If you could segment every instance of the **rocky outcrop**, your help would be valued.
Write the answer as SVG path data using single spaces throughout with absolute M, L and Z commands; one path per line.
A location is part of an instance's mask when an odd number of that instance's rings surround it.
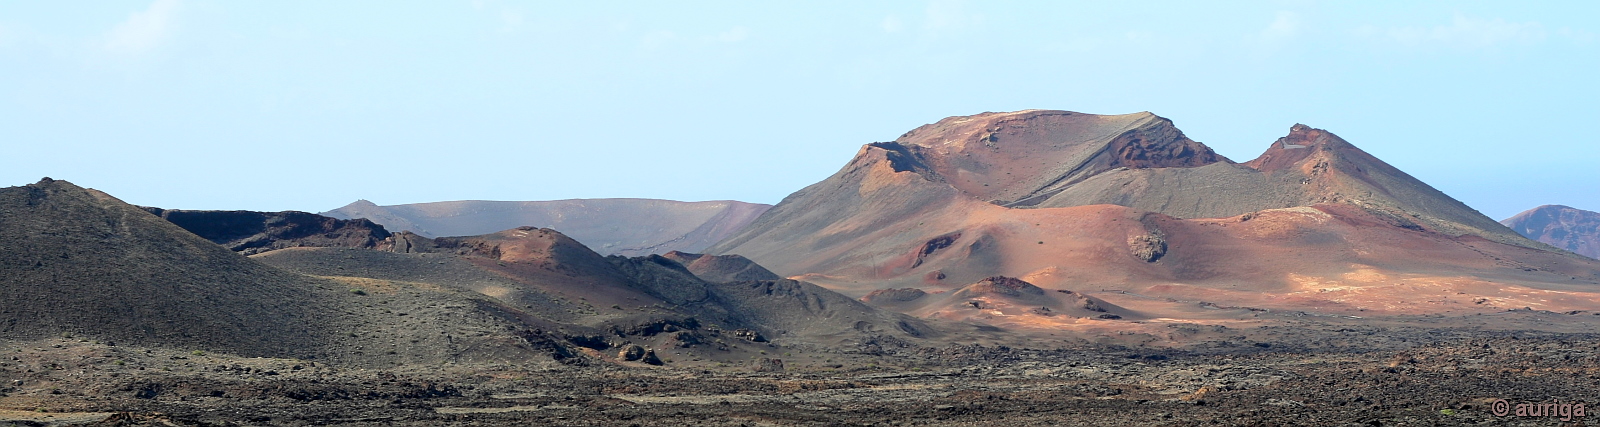
M 980 294 L 991 294 L 1012 297 L 1018 297 L 1026 295 L 1037 296 L 1046 294 L 1044 290 L 1028 282 L 1015 278 L 1000 276 L 995 276 L 984 279 L 965 288 L 964 291 Z

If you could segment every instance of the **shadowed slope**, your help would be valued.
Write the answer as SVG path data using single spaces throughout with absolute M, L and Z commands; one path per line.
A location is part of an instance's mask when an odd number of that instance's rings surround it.
M 33 185 L 0 189 L 0 294 L 6 297 L 0 309 L 0 338 L 23 339 L 66 333 L 125 344 L 223 352 L 246 356 L 307 358 L 353 365 L 389 365 L 409 362 L 546 360 L 561 347 L 525 327 L 512 310 L 489 299 L 460 293 L 391 283 L 353 282 L 306 277 L 267 266 L 212 243 L 152 214 L 99 192 L 47 179 Z M 347 291 L 352 287 L 371 290 L 358 294 Z
M 7 337 L 34 337 L 65 332 L 139 344 L 183 345 L 253 354 L 285 355 L 320 346 L 326 338 L 311 320 L 325 309 L 302 278 L 255 263 L 148 213 L 101 193 L 47 178 L 33 185 L 0 189 L 0 294 L 5 295 L 5 307 L 0 318 L 0 333 Z
M 528 226 L 558 229 L 600 253 L 633 256 L 678 250 L 698 251 L 739 230 L 771 206 L 733 201 L 684 202 L 647 199 L 574 199 L 570 200 L 523 202 L 480 201 L 460 201 L 381 206 L 363 200 L 322 214 L 340 219 L 367 218 L 393 231 L 410 231 L 425 237 L 481 235 L 518 227 Z
M 1545 205 L 1518 214 L 1501 222 L 1520 234 L 1532 239 L 1591 258 L 1600 258 L 1600 213 L 1557 205 Z

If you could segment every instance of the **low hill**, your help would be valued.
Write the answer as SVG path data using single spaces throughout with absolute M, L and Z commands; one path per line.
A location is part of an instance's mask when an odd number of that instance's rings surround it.
M 425 237 L 481 235 L 525 226 L 557 229 L 602 254 L 632 256 L 663 253 L 675 250 L 697 252 L 740 230 L 772 206 L 732 201 L 684 202 L 648 199 L 574 199 L 570 200 L 518 202 L 506 201 L 458 201 L 380 206 L 364 200 L 321 214 L 340 219 L 366 218 L 392 231 L 409 231 Z
M 1592 258 L 1600 258 L 1600 212 L 1595 212 L 1557 205 L 1545 205 L 1518 214 L 1500 222 L 1515 231 L 1531 239 Z
M 951 291 L 927 292 L 917 288 L 882 289 L 868 294 L 861 299 L 868 304 L 906 313 L 918 317 L 970 322 L 979 322 L 1004 327 L 1020 326 L 1038 328 L 1065 329 L 1087 322 L 1124 319 L 1129 320 L 1142 320 L 1147 318 L 1138 313 L 1074 291 L 1062 289 L 1047 290 L 1016 278 L 998 276 L 987 278 Z
M 292 248 L 259 254 L 252 257 L 273 266 L 311 276 L 354 283 L 375 281 L 470 292 L 489 297 L 525 316 L 523 322 L 540 325 L 577 345 L 599 351 L 632 345 L 679 349 L 707 359 L 743 360 L 734 342 L 770 342 L 786 345 L 844 345 L 884 334 L 916 339 L 941 336 L 939 331 L 920 320 L 868 306 L 851 298 L 808 283 L 782 279 L 743 258 L 673 253 L 674 258 L 686 260 L 694 271 L 672 258 L 656 255 L 638 257 L 602 256 L 556 230 L 521 227 L 486 235 L 430 238 L 407 232 L 397 233 L 378 249 L 330 248 Z
M 0 309 L 0 339 L 29 339 L 66 334 L 122 344 L 220 352 L 253 357 L 290 357 L 364 366 L 454 361 L 549 361 L 559 344 L 533 331 L 509 307 L 478 295 L 392 283 L 350 282 L 309 277 L 267 266 L 195 235 L 159 217 L 100 192 L 47 178 L 35 184 L 0 189 L 0 292 L 7 301 Z

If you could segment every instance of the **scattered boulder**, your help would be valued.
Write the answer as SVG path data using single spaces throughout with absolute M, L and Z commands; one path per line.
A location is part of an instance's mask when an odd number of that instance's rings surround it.
M 641 360 L 644 363 L 651 365 L 655 365 L 659 366 L 665 364 L 657 355 L 654 349 L 647 349 L 644 353 Z
M 618 354 L 618 358 L 627 361 L 638 361 L 645 357 L 647 352 L 642 346 L 631 344 L 623 347 Z
M 736 337 L 754 342 L 767 342 L 767 339 L 763 335 L 756 331 L 749 329 L 744 329 L 743 328 L 732 331 L 732 335 Z
M 1128 240 L 1127 243 L 1132 255 L 1147 262 L 1156 262 L 1167 252 L 1167 246 L 1165 240 L 1160 234 L 1154 233 L 1131 236 Z

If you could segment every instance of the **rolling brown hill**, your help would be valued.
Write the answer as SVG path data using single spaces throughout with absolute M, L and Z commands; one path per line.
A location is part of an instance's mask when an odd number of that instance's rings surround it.
M 1600 213 L 1557 205 L 1545 205 L 1520 213 L 1500 222 L 1522 235 L 1537 241 L 1592 258 L 1600 258 Z
M 791 195 L 739 233 L 706 250 L 710 253 L 743 255 L 778 273 L 861 297 L 877 289 L 909 287 L 950 292 L 992 276 L 1016 277 L 1043 288 L 1077 290 L 1151 317 L 1206 317 L 1218 306 L 1363 313 L 1466 312 L 1523 307 L 1576 310 L 1600 306 L 1600 263 L 1552 252 L 1373 157 L 1327 131 L 1296 125 L 1256 160 L 1237 164 L 1184 137 L 1169 121 L 1147 113 L 1113 116 L 1031 110 L 948 118 L 907 133 L 893 142 L 867 144 L 839 173 Z
M 409 232 L 396 233 L 376 249 L 300 247 L 261 253 L 252 258 L 273 266 L 311 276 L 354 283 L 402 283 L 477 293 L 494 299 L 579 346 L 601 351 L 632 344 L 655 348 L 679 348 L 706 358 L 744 357 L 721 349 L 729 342 L 760 336 L 762 341 L 790 345 L 843 345 L 879 334 L 931 339 L 941 333 L 920 320 L 869 306 L 844 295 L 807 283 L 783 279 L 744 258 L 672 253 L 673 258 L 656 255 L 637 257 L 603 256 L 553 229 L 521 227 L 478 236 L 428 238 Z M 688 260 L 688 267 L 672 258 Z M 752 331 L 747 336 L 733 332 Z
M 510 308 L 482 295 L 398 284 L 359 283 L 369 291 L 351 292 L 353 283 L 304 276 L 267 266 L 193 234 L 165 220 L 100 192 L 47 178 L 35 184 L 0 189 L 0 293 L 6 299 L 0 309 L 0 339 L 34 339 L 65 334 L 120 344 L 225 353 L 253 357 L 291 357 L 365 366 L 452 361 L 547 361 L 560 344 L 531 330 Z
M 287 357 L 366 367 L 450 363 L 586 363 L 623 357 L 605 352 L 640 344 L 669 361 L 675 355 L 709 363 L 744 363 L 770 349 L 846 348 L 882 338 L 921 339 L 940 337 L 941 332 L 921 320 L 868 306 L 849 297 L 807 283 L 779 278 L 743 258 L 676 254 L 702 272 L 731 280 L 705 281 L 675 260 L 659 256 L 605 257 L 554 230 L 523 227 L 477 236 L 429 238 L 402 231 L 374 244 L 366 239 L 331 238 L 316 246 L 291 246 L 247 257 L 189 232 L 170 221 L 96 191 L 48 179 L 36 184 L 0 189 L 0 292 L 7 300 L 0 308 L 0 340 L 34 340 L 65 335 L 145 348 L 158 347 L 255 357 Z M 272 232 L 279 214 L 230 212 L 200 215 L 217 235 L 280 242 Z M 294 221 L 341 237 L 348 226 L 362 229 L 361 224 L 320 217 Z
M 684 202 L 648 199 L 574 199 L 570 200 L 524 202 L 492 201 L 458 201 L 380 206 L 364 200 L 321 214 L 340 219 L 366 218 L 392 231 L 409 231 L 425 237 L 481 235 L 525 226 L 557 229 L 602 254 L 632 256 L 664 253 L 675 250 L 697 252 L 741 229 L 772 206 L 732 201 Z

